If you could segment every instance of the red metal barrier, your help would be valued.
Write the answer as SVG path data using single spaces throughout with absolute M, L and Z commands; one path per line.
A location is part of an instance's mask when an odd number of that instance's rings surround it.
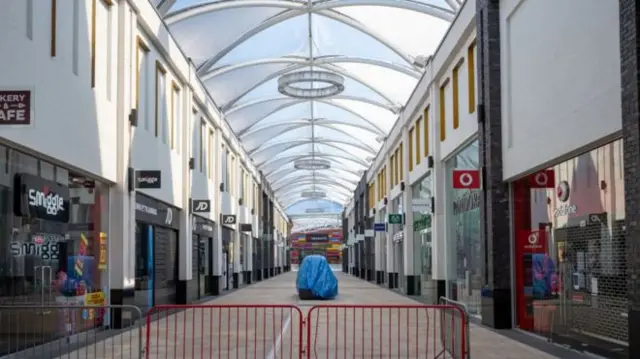
M 443 305 L 322 305 L 312 307 L 307 314 L 306 358 L 329 358 L 333 359 L 344 358 L 425 358 L 429 359 L 442 358 L 461 358 L 467 352 L 466 343 L 467 330 L 465 325 L 467 320 L 465 313 L 459 307 Z M 444 337 L 449 338 L 450 342 L 443 342 Z
M 274 359 L 279 358 L 302 358 L 303 316 L 299 308 L 292 305 L 221 305 L 162 305 L 154 307 L 147 317 L 145 353 L 148 359 L 163 358 L 235 358 L 239 359 L 258 358 Z

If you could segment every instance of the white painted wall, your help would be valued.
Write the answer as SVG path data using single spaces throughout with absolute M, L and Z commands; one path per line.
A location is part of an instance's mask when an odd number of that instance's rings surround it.
M 90 78 L 89 29 L 90 1 L 58 1 L 55 57 L 51 53 L 51 1 L 33 1 L 32 11 L 28 12 L 28 1 L 4 1 L 0 13 L 0 52 L 2 56 L 2 69 L 0 73 L 0 90 L 32 90 L 32 127 L 3 127 L 0 137 L 89 172 L 104 179 L 116 182 L 117 115 L 116 110 L 116 70 L 118 51 L 116 44 L 117 34 L 117 20 L 107 26 L 108 12 L 101 4 L 97 12 L 97 21 L 104 26 L 104 31 L 99 33 L 96 40 L 101 44 L 95 65 L 100 69 L 96 72 L 97 86 L 92 90 Z M 110 47 L 106 45 L 108 35 L 114 40 Z M 116 16 L 118 1 L 110 10 Z
M 500 3 L 502 66 L 503 175 L 505 179 L 512 178 L 613 133 L 621 129 L 621 112 L 618 2 L 595 0 L 505 0 Z

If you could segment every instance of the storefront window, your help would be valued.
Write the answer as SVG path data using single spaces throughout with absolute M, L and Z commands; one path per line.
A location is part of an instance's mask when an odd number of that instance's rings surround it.
M 0 304 L 35 304 L 49 306 L 64 304 L 73 305 L 104 305 L 106 301 L 108 260 L 107 256 L 109 188 L 103 184 L 13 149 L 0 146 L 0 245 L 3 249 L 0 253 Z M 75 332 L 101 325 L 104 313 L 96 310 L 77 314 L 78 318 L 72 318 Z M 28 323 L 40 323 L 34 316 L 34 321 L 24 318 L 25 333 L 32 333 Z M 59 334 L 56 326 L 51 326 L 52 333 L 40 333 L 54 338 Z
M 479 162 L 478 141 L 472 143 L 446 162 L 447 184 L 447 199 L 446 203 L 448 214 L 447 218 L 448 236 L 451 240 L 447 241 L 447 253 L 449 278 L 454 278 L 447 283 L 447 292 L 449 297 L 465 303 L 470 314 L 481 315 L 481 307 L 480 303 L 482 283 L 483 256 L 480 229 L 480 202 L 481 190 L 467 189 L 452 189 L 452 170 L 457 169 L 475 170 L 479 169 Z
M 432 223 L 431 196 L 432 181 L 430 174 L 412 186 L 412 200 L 414 243 L 414 259 L 417 267 L 419 267 L 419 272 L 421 279 L 421 295 L 426 299 L 428 303 L 437 303 L 435 288 L 435 284 L 431 282 L 432 270 L 432 252 L 431 241 L 432 237 L 431 233 Z
M 513 182 L 512 188 L 514 201 L 514 225 L 516 277 L 516 317 L 519 328 L 541 334 L 558 341 L 575 342 L 623 351 L 628 340 L 626 311 L 628 306 L 626 277 L 624 168 L 622 139 Z

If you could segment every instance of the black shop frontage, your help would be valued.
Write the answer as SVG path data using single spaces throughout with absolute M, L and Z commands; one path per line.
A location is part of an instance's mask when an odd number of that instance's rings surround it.
M 195 299 L 197 299 L 220 294 L 219 276 L 215 276 L 213 271 L 215 259 L 213 253 L 216 229 L 216 223 L 210 220 L 194 215 L 192 218 L 192 242 L 194 250 L 193 258 L 196 258 L 197 260 L 193 277 L 197 282 L 197 294 Z
M 135 258 L 135 304 L 145 312 L 156 304 L 172 304 L 178 302 L 178 285 L 179 251 L 178 242 L 180 209 L 136 192 L 135 207 L 135 245 L 136 251 Z

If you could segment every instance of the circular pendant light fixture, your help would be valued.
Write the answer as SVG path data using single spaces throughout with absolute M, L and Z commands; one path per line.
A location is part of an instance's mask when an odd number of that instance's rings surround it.
M 327 196 L 326 192 L 324 191 L 314 190 L 312 191 L 304 191 L 301 193 L 301 197 L 304 198 L 323 198 Z
M 323 71 L 298 71 L 281 76 L 278 80 L 278 91 L 282 94 L 293 98 L 306 99 L 321 99 L 337 95 L 344 91 L 344 78 L 340 75 L 331 72 Z M 312 87 L 312 84 L 321 84 L 317 87 Z
M 308 158 L 310 159 L 301 159 L 294 161 L 294 168 L 302 170 L 322 170 L 331 168 L 331 164 L 328 160 L 316 158 L 314 159 Z

